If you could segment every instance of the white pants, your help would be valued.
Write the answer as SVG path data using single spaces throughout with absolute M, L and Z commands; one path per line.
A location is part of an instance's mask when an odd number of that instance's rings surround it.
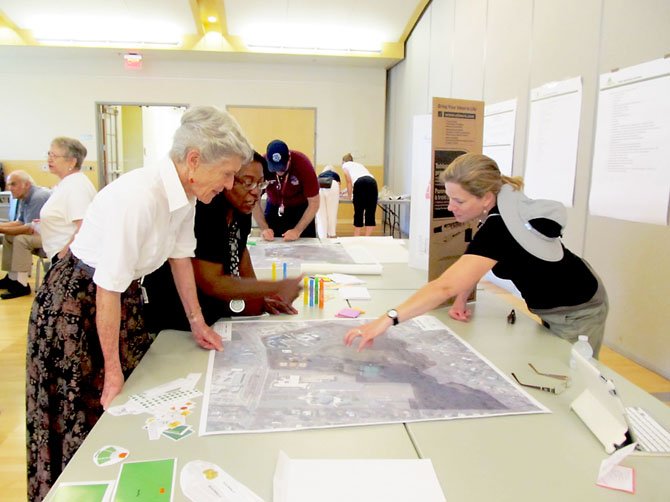
M 339 203 L 339 183 L 333 180 L 332 184 L 330 188 L 320 188 L 320 203 L 318 211 L 315 218 L 318 238 L 336 237 L 337 218 Z

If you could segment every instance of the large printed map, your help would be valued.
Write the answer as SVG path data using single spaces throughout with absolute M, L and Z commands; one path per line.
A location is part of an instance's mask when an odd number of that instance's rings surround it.
M 360 352 L 343 344 L 344 333 L 364 320 L 251 321 L 231 323 L 231 341 L 226 343 L 224 352 L 211 351 L 210 356 L 200 434 L 276 431 L 432 420 L 549 412 L 543 406 L 518 387 L 437 319 L 429 316 L 422 316 L 398 325 L 376 339 L 373 347 Z

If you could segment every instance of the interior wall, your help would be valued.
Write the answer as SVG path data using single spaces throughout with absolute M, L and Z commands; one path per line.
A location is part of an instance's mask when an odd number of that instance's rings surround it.
M 386 71 L 382 68 L 328 64 L 285 64 L 226 62 L 187 53 L 146 51 L 143 69 L 139 71 L 124 70 L 122 55 L 115 51 L 1 46 L 0 51 L 0 108 L 3 112 L 3 122 L 12 126 L 5 127 L 0 135 L 0 160 L 10 167 L 13 161 L 43 161 L 44 153 L 53 137 L 64 135 L 79 138 L 89 150 L 89 160 L 96 162 L 96 141 L 95 102 L 110 102 L 162 104 L 167 103 L 187 103 L 193 105 L 215 105 L 223 109 L 228 105 L 310 107 L 317 109 L 316 164 L 339 164 L 344 151 L 354 151 L 370 165 L 384 165 L 384 131 L 386 92 Z
M 123 153 L 121 169 L 125 172 L 141 167 L 143 164 L 143 158 L 144 154 L 142 110 L 140 106 L 121 106 L 122 138 Z
M 387 152 L 388 178 L 395 192 L 411 192 L 411 175 L 405 168 L 411 158 L 411 126 L 414 115 L 429 113 L 429 99 L 433 96 L 483 100 L 490 104 L 517 98 L 513 175 L 524 175 L 527 144 L 530 89 L 554 81 L 581 76 L 583 88 L 573 207 L 568 209 L 568 225 L 563 241 L 569 248 L 589 260 L 604 281 L 609 293 L 610 311 L 604 343 L 646 366 L 670 378 L 670 344 L 666 343 L 670 316 L 664 292 L 670 280 L 670 233 L 667 226 L 650 225 L 589 216 L 588 205 L 597 110 L 598 78 L 601 73 L 663 57 L 670 47 L 670 4 L 665 0 L 564 0 L 433 0 L 408 41 L 405 60 L 388 73 Z

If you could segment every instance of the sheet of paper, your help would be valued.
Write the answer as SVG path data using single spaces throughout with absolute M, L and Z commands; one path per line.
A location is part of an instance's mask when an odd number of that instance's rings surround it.
M 96 451 L 93 457 L 93 460 L 96 465 L 101 466 L 113 465 L 126 459 L 129 455 L 129 451 L 123 447 L 112 445 L 107 445 Z
M 421 270 L 428 270 L 428 253 L 430 237 L 430 229 L 426 222 L 430 221 L 430 212 L 432 200 L 432 182 L 431 178 L 432 150 L 432 114 L 423 114 L 413 116 L 411 164 L 411 171 L 412 187 L 410 209 L 409 253 L 408 260 L 409 266 Z
M 513 153 L 514 143 L 515 123 L 517 103 L 516 99 L 505 101 L 485 106 L 485 110 L 483 140 L 483 153 L 495 160 L 502 174 L 511 176 L 512 172 Z
M 234 323 L 232 340 L 223 352 L 210 351 L 199 433 L 203 435 L 285 431 L 436 420 L 446 420 L 550 412 L 547 408 L 511 381 L 511 377 L 499 370 L 439 320 L 422 317 L 405 321 L 389 329 L 387 336 L 376 339 L 373 348 L 360 352 L 343 344 L 345 333 L 366 323 L 370 319 L 269 320 Z M 255 375 L 264 375 L 260 384 Z
M 529 197 L 560 201 L 567 207 L 573 206 L 573 200 L 582 92 L 581 78 L 577 77 L 567 80 L 549 83 L 531 90 L 531 99 L 526 167 L 524 175 L 525 187 L 524 191 Z
M 184 378 L 174 380 L 162 385 L 147 390 L 141 393 L 129 396 L 128 401 L 124 404 L 111 407 L 107 410 L 110 414 L 117 416 L 129 414 L 152 413 L 162 409 L 202 395 L 195 387 L 201 375 L 200 373 L 193 373 Z
M 189 461 L 182 469 L 180 476 L 180 484 L 182 491 L 187 498 L 193 502 L 262 502 L 264 501 L 248 488 L 224 471 L 216 464 L 200 460 Z
M 635 482 L 634 471 L 632 468 L 619 465 L 624 459 L 634 451 L 637 443 L 633 443 L 616 451 L 611 455 L 602 461 L 599 471 L 596 484 L 603 487 L 634 493 L 635 489 Z
M 670 190 L 670 170 L 667 165 L 670 154 L 670 64 L 670 59 L 660 59 L 601 75 L 589 206 L 590 214 L 631 221 L 666 225 Z
M 339 289 L 340 295 L 343 299 L 348 300 L 369 300 L 371 297 L 368 289 L 364 286 L 344 286 Z
M 426 502 L 442 502 L 446 500 L 438 481 L 432 463 L 429 459 L 369 459 L 336 460 L 322 459 L 314 460 L 292 459 L 280 452 L 273 482 L 273 502 L 342 502 L 367 502 L 372 501 L 397 502 L 417 501 Z
M 364 275 L 381 275 L 383 271 L 383 267 L 380 263 L 372 264 L 346 264 L 324 263 L 302 263 L 300 266 L 300 273 L 303 275 L 338 273 Z
M 354 258 L 355 262 L 360 264 L 369 263 L 408 263 L 409 253 L 403 241 L 399 239 L 394 239 L 390 236 L 376 236 L 374 237 L 344 237 L 337 239 L 344 247 L 349 254 Z
M 98 482 L 61 482 L 56 487 L 52 502 L 107 502 L 111 500 L 111 495 L 114 485 L 114 481 L 100 481 Z
M 129 462 L 122 464 L 117 481 L 113 498 L 113 502 L 126 502 L 136 500 L 150 500 L 154 502 L 169 501 L 173 500 L 175 471 L 177 463 L 176 459 L 162 459 L 145 461 Z
M 337 273 L 332 273 L 327 275 L 332 281 L 340 285 L 347 285 L 364 284 L 365 281 L 355 276 L 347 274 Z

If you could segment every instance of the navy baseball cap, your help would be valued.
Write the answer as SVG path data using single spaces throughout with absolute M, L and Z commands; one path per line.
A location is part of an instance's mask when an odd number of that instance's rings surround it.
M 289 150 L 287 144 L 280 140 L 274 140 L 267 145 L 266 156 L 269 171 L 274 172 L 280 172 L 286 170 L 289 158 Z

